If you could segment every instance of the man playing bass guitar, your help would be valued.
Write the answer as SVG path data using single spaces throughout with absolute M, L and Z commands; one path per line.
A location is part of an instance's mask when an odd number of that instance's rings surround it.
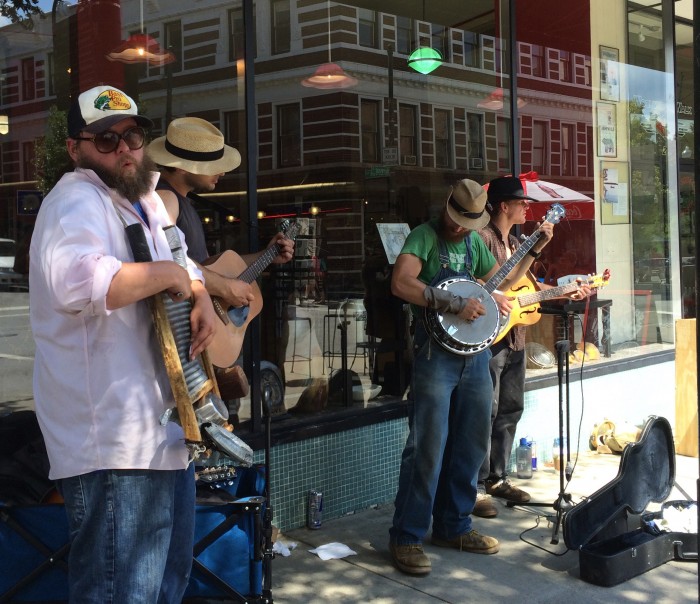
M 491 419 L 490 441 L 485 459 L 479 472 L 478 492 L 473 514 L 485 518 L 495 517 L 499 512 L 490 496 L 494 496 L 518 503 L 527 503 L 530 499 L 530 495 L 510 482 L 507 473 L 517 424 L 524 411 L 525 357 L 525 328 L 517 325 L 491 347 L 490 371 L 494 386 L 494 395 Z M 505 263 L 521 243 L 510 233 L 513 226 L 525 223 L 528 203 L 535 200 L 526 196 L 519 178 L 508 176 L 494 179 L 488 185 L 488 205 L 491 221 L 478 233 L 500 264 Z M 590 288 L 584 283 L 566 297 L 579 301 L 590 295 Z M 537 283 L 538 289 L 548 289 L 553 286 Z M 530 251 L 536 259 L 540 254 Z

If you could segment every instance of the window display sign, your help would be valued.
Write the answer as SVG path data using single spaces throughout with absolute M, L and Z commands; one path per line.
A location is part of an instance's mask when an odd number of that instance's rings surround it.
M 601 224 L 626 224 L 630 222 L 629 199 L 629 185 L 628 166 L 627 162 L 607 161 L 601 161 Z
M 617 134 L 616 111 L 616 106 L 611 103 L 606 103 L 598 102 L 596 108 L 597 125 L 598 135 L 598 150 L 597 155 L 600 157 L 617 157 Z
M 608 47 L 604 46 L 600 46 L 600 99 L 606 101 L 620 101 L 620 74 L 619 53 L 618 49 Z
M 389 264 L 394 264 L 397 258 L 400 253 L 406 238 L 410 232 L 410 226 L 406 223 L 376 223 L 380 236 Z

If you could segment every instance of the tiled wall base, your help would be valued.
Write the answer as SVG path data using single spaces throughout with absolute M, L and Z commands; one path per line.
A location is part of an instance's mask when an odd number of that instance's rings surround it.
M 401 454 L 407 437 L 407 423 L 405 419 L 391 421 L 293 443 L 271 447 L 271 497 L 274 514 L 273 524 L 282 530 L 299 527 L 305 525 L 308 493 L 312 488 L 323 492 L 323 519 L 330 519 L 393 500 L 397 485 Z M 256 451 L 255 463 L 263 463 L 263 451 Z
M 376 505 L 391 503 L 395 495 L 401 455 L 408 432 L 407 419 L 400 419 L 289 444 L 271 447 L 271 496 L 274 513 L 273 523 L 282 530 L 306 525 L 306 507 L 309 489 L 318 489 L 324 493 L 323 519 L 328 520 Z M 572 383 L 570 389 L 570 426 L 573 455 L 577 441 L 581 450 L 586 450 L 593 425 L 607 418 L 617 422 L 625 421 L 640 425 L 651 414 L 666 417 L 673 427 L 675 419 L 675 364 L 671 362 L 586 380 L 582 390 L 580 382 Z M 531 436 L 538 444 L 538 456 L 542 464 L 551 460 L 553 439 L 558 435 L 558 386 L 526 393 L 525 412 L 518 426 L 516 441 L 523 436 Z M 264 461 L 263 451 L 257 451 L 255 461 L 260 464 Z

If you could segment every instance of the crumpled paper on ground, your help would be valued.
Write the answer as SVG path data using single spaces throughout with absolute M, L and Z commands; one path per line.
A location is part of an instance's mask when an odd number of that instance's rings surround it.
M 274 542 L 272 549 L 273 553 L 282 555 L 284 557 L 290 556 L 292 550 L 294 550 L 297 546 L 297 542 L 283 542 L 278 540 Z
M 344 544 L 336 542 L 332 542 L 318 547 L 314 549 L 310 549 L 309 552 L 316 554 L 323 560 L 337 559 L 346 557 L 350 555 L 357 555 L 357 553 Z

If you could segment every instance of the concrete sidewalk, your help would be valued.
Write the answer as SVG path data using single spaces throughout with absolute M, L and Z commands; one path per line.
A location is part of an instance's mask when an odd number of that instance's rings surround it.
M 606 588 L 586 583 L 579 578 L 578 552 L 566 550 L 562 530 L 558 532 L 559 544 L 552 545 L 555 511 L 550 507 L 508 508 L 496 499 L 500 514 L 494 519 L 474 518 L 474 527 L 481 532 L 499 538 L 500 552 L 490 557 L 432 546 L 427 539 L 425 550 L 433 564 L 432 573 L 424 577 L 412 577 L 395 569 L 388 558 L 388 532 L 393 512 L 391 504 L 324 522 L 319 530 L 297 529 L 280 536 L 281 542 L 298 544 L 289 557 L 277 556 L 272 563 L 272 597 L 279 604 L 338 603 L 417 604 L 428 603 L 508 602 L 585 604 L 623 602 L 698 603 L 698 562 L 672 561 L 617 586 Z M 586 451 L 581 454 L 571 482 L 566 489 L 576 504 L 605 485 L 618 474 L 620 457 Z M 515 481 L 532 494 L 532 501 L 553 503 L 559 495 L 559 474 L 552 468 L 543 468 L 530 480 Z M 696 500 L 697 459 L 677 456 L 676 483 Z M 341 559 L 324 561 L 307 550 L 331 542 L 344 543 L 358 554 Z M 686 499 L 675 487 L 668 499 Z M 647 507 L 651 512 L 660 506 L 652 503 Z

